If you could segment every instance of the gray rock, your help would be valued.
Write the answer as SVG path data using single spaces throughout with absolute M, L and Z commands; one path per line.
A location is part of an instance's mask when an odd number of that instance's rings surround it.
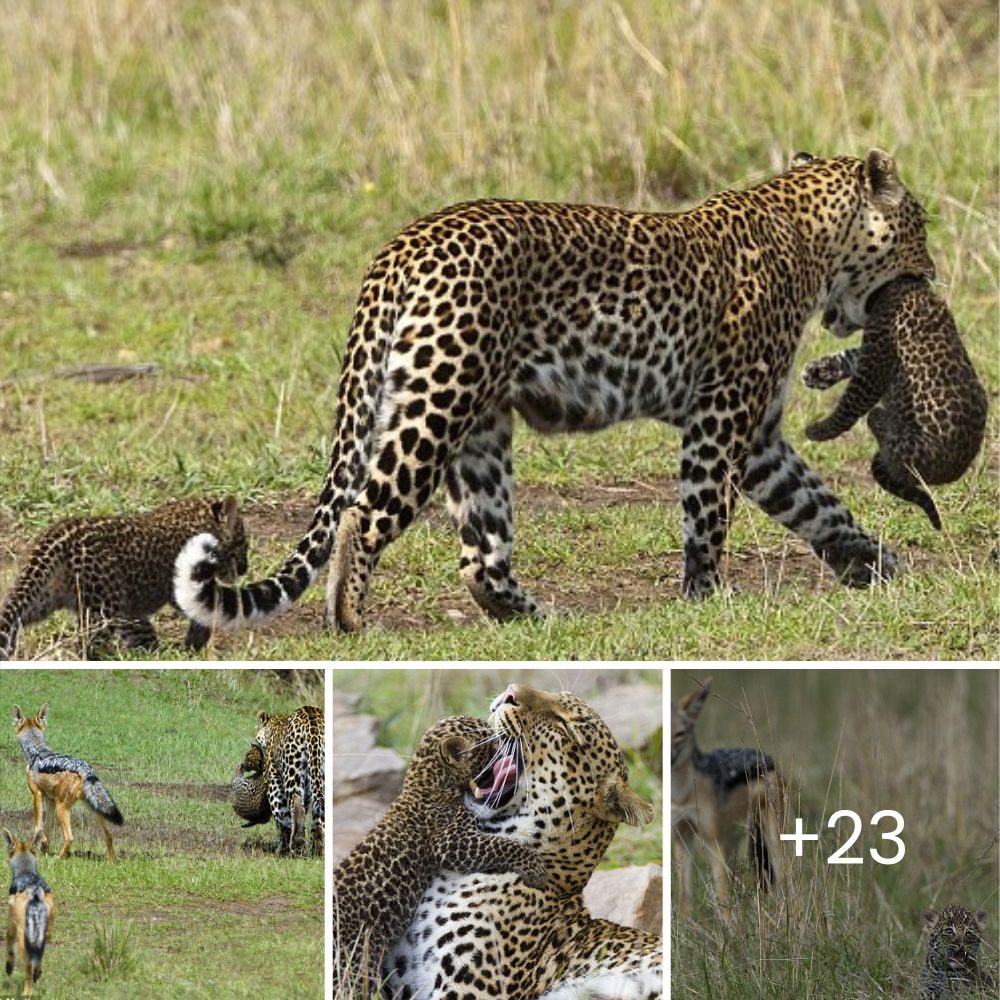
M 378 723 L 373 716 L 357 716 L 335 715 L 332 732 L 332 755 L 331 768 L 334 803 L 359 795 L 368 795 L 388 805 L 401 791 L 405 764 L 401 757 L 391 749 L 375 746 Z
M 658 688 L 642 683 L 633 683 L 612 687 L 587 699 L 589 704 L 607 724 L 619 745 L 633 749 L 642 749 L 648 742 L 650 738 L 663 724 L 662 696 Z
M 661 866 L 652 864 L 648 865 L 595 871 L 584 890 L 584 900 L 591 916 L 656 934 L 662 934 L 663 892 L 663 874 Z
M 339 864 L 383 816 L 387 808 L 386 803 L 370 796 L 356 796 L 347 801 L 342 801 L 335 804 L 332 810 L 332 848 L 334 865 Z

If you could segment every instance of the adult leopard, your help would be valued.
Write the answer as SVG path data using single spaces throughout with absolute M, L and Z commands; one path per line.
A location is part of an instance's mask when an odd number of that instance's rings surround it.
M 663 946 L 661 938 L 589 916 L 581 893 L 621 822 L 639 825 L 652 819 L 653 811 L 630 787 L 622 754 L 606 725 L 590 707 L 570 693 L 555 694 L 513 684 L 491 705 L 491 723 L 506 751 L 477 782 L 482 791 L 465 795 L 481 829 L 533 845 L 549 868 L 549 879 L 542 889 L 527 888 L 515 874 L 440 875 L 424 893 L 411 923 L 382 966 L 388 981 L 382 995 L 405 1000 L 479 1000 L 501 996 L 508 1000 L 567 1000 L 578 997 L 652 998 L 663 995 Z
M 743 491 L 778 522 L 802 536 L 846 583 L 862 586 L 894 572 L 897 559 L 864 531 L 781 436 L 787 377 L 805 321 L 822 308 L 827 325 L 840 336 L 863 324 L 865 300 L 873 290 L 902 274 L 933 277 L 921 207 L 901 182 L 891 156 L 874 149 L 863 159 L 798 157 L 789 170 L 747 191 L 725 192 L 682 214 L 646 214 L 603 207 L 486 200 L 459 205 L 412 223 L 380 252 L 367 271 L 347 343 L 339 386 L 335 437 L 324 485 L 309 527 L 285 566 L 264 581 L 241 587 L 221 585 L 215 575 L 216 546 L 210 535 L 198 535 L 177 558 L 177 601 L 185 614 L 207 626 L 232 629 L 265 619 L 291 606 L 331 559 L 326 601 L 328 621 L 349 632 L 359 628 L 370 577 L 385 546 L 411 524 L 444 478 L 448 505 L 461 538 L 460 573 L 478 604 L 498 620 L 542 611 L 512 575 L 512 411 L 540 431 L 594 431 L 619 421 L 647 416 L 675 425 L 683 432 L 680 473 L 684 528 L 683 592 L 698 599 L 720 583 L 719 564 L 737 491 Z
M 312 814 L 312 854 L 323 855 L 325 819 L 324 777 L 325 773 L 324 716 L 320 708 L 304 706 L 290 714 L 269 714 L 262 711 L 257 715 L 258 728 L 253 743 L 233 777 L 230 790 L 230 801 L 237 814 L 246 821 L 245 826 L 263 823 L 273 816 L 279 832 L 278 851 L 283 854 L 302 854 L 305 847 L 307 815 Z

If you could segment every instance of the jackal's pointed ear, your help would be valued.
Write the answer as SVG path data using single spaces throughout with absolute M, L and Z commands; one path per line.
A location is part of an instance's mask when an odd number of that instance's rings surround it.
M 596 811 L 601 818 L 613 822 L 622 822 L 635 826 L 640 826 L 651 821 L 654 815 L 652 806 L 647 803 L 620 778 L 610 778 L 599 792 Z
M 701 686 L 683 697 L 679 704 L 681 712 L 688 718 L 692 720 L 696 719 L 705 705 L 710 692 L 713 678 L 708 676 Z
M 12 718 L 15 726 L 23 722 L 24 717 L 18 705 L 14 704 L 12 708 Z
M 35 718 L 39 726 L 44 729 L 47 719 L 48 706 L 46 702 L 40 708 Z
M 31 843 L 31 849 L 33 853 L 37 854 L 40 852 L 42 843 L 43 842 L 44 832 L 42 829 L 38 829 L 34 833 Z
M 3 828 L 3 832 L 4 838 L 7 843 L 8 847 L 8 851 L 12 851 L 14 844 L 14 839 L 12 835 L 8 829 Z
M 883 203 L 891 207 L 897 205 L 902 201 L 905 190 L 899 178 L 894 160 L 891 155 L 879 149 L 871 149 L 863 162 L 862 174 L 865 193 L 874 201 Z

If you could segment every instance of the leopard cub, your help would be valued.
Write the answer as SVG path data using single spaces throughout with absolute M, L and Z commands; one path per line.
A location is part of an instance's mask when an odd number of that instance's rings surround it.
M 880 446 L 870 465 L 873 478 L 884 489 L 921 507 L 938 531 L 942 522 L 933 500 L 922 484 L 938 485 L 955 481 L 965 472 L 982 446 L 988 400 L 966 352 L 949 309 L 922 278 L 903 277 L 887 283 L 868 299 L 862 346 L 824 357 L 804 367 L 802 380 L 810 388 L 825 389 L 846 378 L 852 379 L 831 415 L 806 427 L 806 436 L 815 441 L 831 440 L 843 433 L 867 412 L 868 425 Z
M 84 517 L 63 520 L 49 527 L 36 541 L 25 565 L 0 608 L 0 660 L 13 657 L 21 627 L 43 620 L 57 609 L 75 610 L 84 638 L 84 653 L 88 656 L 103 645 L 104 640 L 116 635 L 129 648 L 154 648 L 157 636 L 149 617 L 167 603 L 173 604 L 174 561 L 189 537 L 207 531 L 218 539 L 222 554 L 221 568 L 232 581 L 247 570 L 247 542 L 243 523 L 235 497 L 218 500 L 199 498 L 168 503 L 148 513 L 132 516 Z M 195 650 L 207 644 L 212 629 L 191 621 L 184 643 Z
M 985 927 L 987 916 L 984 911 L 974 912 L 960 906 L 947 906 L 939 911 L 927 910 L 923 915 L 927 954 L 919 982 L 920 990 L 917 1000 L 938 1000 L 945 997 L 972 996 L 976 992 L 996 987 L 996 980 L 977 963 L 982 931 Z
M 515 872 L 528 887 L 542 887 L 548 871 L 538 852 L 512 839 L 480 831 L 464 803 L 468 800 L 472 808 L 483 794 L 475 779 L 485 774 L 493 775 L 517 767 L 513 758 L 492 751 L 495 735 L 485 721 L 467 717 L 449 717 L 431 726 L 421 739 L 408 766 L 402 792 L 379 822 L 334 870 L 334 978 L 354 981 L 363 976 L 363 996 L 376 993 L 382 978 L 381 959 L 409 925 L 424 890 L 443 869 L 461 874 Z

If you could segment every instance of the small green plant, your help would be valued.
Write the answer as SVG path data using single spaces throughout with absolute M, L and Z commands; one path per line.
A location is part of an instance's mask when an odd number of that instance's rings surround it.
M 134 974 L 140 963 L 140 957 L 132 935 L 132 923 L 112 921 L 100 924 L 96 928 L 91 952 L 86 958 L 86 970 L 95 978 L 102 981 L 113 979 L 128 979 Z

